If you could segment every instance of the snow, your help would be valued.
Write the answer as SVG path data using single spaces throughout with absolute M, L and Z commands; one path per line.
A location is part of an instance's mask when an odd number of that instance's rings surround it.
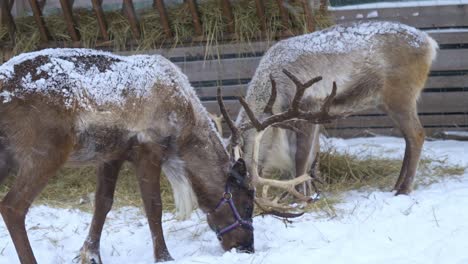
M 365 4 L 349 5 L 337 7 L 329 7 L 329 10 L 334 11 L 348 10 L 365 9 L 373 9 L 388 8 L 411 7 L 421 7 L 432 6 L 455 5 L 459 5 L 468 4 L 468 0 L 434 0 L 430 1 L 416 1 L 394 2 L 389 2 L 371 3 Z
M 367 18 L 375 18 L 379 16 L 379 14 L 377 10 L 373 10 L 375 11 L 370 12 L 367 14 Z
M 165 213 L 163 226 L 168 247 L 176 263 L 321 263 L 377 263 L 381 264 L 410 263 L 468 263 L 468 254 L 466 250 L 466 238 L 468 234 L 468 210 L 462 209 L 468 202 L 468 170 L 462 177 L 447 178 L 438 183 L 417 189 L 409 196 L 394 196 L 391 192 L 373 191 L 352 191 L 342 195 L 342 203 L 336 206 L 336 215 L 328 216 L 323 213 L 309 213 L 287 225 L 274 217 L 254 218 L 256 254 L 223 252 L 213 232 L 209 230 L 203 214 L 195 211 L 187 221 L 176 221 L 171 213 Z M 32 245 L 39 263 L 71 263 L 85 238 L 91 218 L 90 214 L 70 209 L 57 209 L 44 206 L 35 206 L 30 210 L 27 220 L 28 231 Z M 110 213 L 104 229 L 101 248 L 104 263 L 153 263 L 150 233 L 143 213 L 135 208 L 128 207 Z M 400 138 L 378 137 L 350 139 L 323 139 L 323 145 L 332 145 L 338 150 L 365 156 L 370 155 L 401 159 L 404 151 L 404 140 Z M 450 164 L 468 167 L 468 142 L 438 140 L 425 142 L 423 156 L 435 159 L 445 159 Z M 18 263 L 15 251 L 4 224 L 0 220 L 0 264 Z
M 20 54 L 0 66 L 0 81 L 4 82 L 4 86 L 15 79 L 20 79 L 19 86 L 7 91 L 3 91 L 0 95 L 3 99 L 3 103 L 9 102 L 12 97 L 21 97 L 28 93 L 61 94 L 65 99 L 65 105 L 70 108 L 74 106 L 74 102 L 78 102 L 81 107 L 90 108 L 94 105 L 102 105 L 107 103 L 122 104 L 129 93 L 139 97 L 146 97 L 150 95 L 155 83 L 171 87 L 175 83 L 180 84 L 181 91 L 186 97 L 193 93 L 187 79 L 176 66 L 162 56 L 156 55 L 137 55 L 125 57 L 112 54 L 107 52 L 85 49 L 46 49 L 40 51 Z M 29 63 L 35 68 L 28 68 L 25 76 L 20 76 L 15 68 Z

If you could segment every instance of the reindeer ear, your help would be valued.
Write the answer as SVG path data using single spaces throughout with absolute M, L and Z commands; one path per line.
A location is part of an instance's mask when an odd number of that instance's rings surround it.
M 245 180 L 247 175 L 247 171 L 246 167 L 245 162 L 241 157 L 240 159 L 238 159 L 232 167 L 229 173 L 229 177 L 234 181 L 240 186 L 244 186 L 245 184 Z

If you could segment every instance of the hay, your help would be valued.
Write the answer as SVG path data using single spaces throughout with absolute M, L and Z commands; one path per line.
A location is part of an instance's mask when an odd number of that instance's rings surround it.
M 167 44 L 174 46 L 189 45 L 194 41 L 195 33 L 188 4 L 184 3 L 167 6 L 167 12 L 174 37 L 168 40 L 160 23 L 159 13 L 151 7 L 145 7 L 135 10 L 138 14 L 142 36 L 140 40 L 134 40 L 132 34 L 130 25 L 127 19 L 120 10 L 106 11 L 105 15 L 112 47 L 115 51 L 127 49 L 130 43 L 133 50 L 148 50 L 157 48 Z M 289 28 L 284 28 L 279 17 L 279 10 L 275 1 L 266 1 L 265 7 L 267 29 L 265 33 L 261 34 L 259 21 L 254 0 L 240 0 L 232 3 L 235 33 L 228 38 L 235 43 L 243 43 L 252 41 L 257 39 L 270 40 L 277 38 L 286 30 L 299 34 L 306 32 L 304 12 L 298 1 L 286 6 L 290 17 Z M 203 29 L 203 34 L 202 38 L 208 46 L 216 47 L 219 41 L 227 41 L 227 27 L 221 7 L 221 1 L 215 0 L 207 0 L 198 2 L 198 8 Z M 17 30 L 13 52 L 15 54 L 39 49 L 41 41 L 39 32 L 32 16 L 15 18 Z M 73 13 L 77 28 L 81 36 L 82 47 L 94 48 L 101 38 L 97 20 L 93 11 L 89 9 L 75 9 Z M 55 13 L 44 17 L 46 25 L 53 40 L 57 42 L 67 42 L 71 41 L 63 15 Z M 314 16 L 315 22 L 318 29 L 331 25 L 330 16 L 316 10 Z M 12 41 L 5 26 L 0 26 L 0 41 L 5 42 Z
M 45 204 L 56 207 L 65 208 L 78 208 L 85 211 L 92 212 L 93 206 L 94 194 L 96 190 L 96 177 L 95 168 L 91 167 L 83 168 L 63 168 L 56 176 L 51 179 L 46 187 L 35 201 L 35 204 Z M 124 165 L 119 175 L 114 200 L 114 208 L 119 208 L 125 206 L 131 206 L 142 207 L 142 203 L 137 180 L 133 168 L 128 165 Z M 161 193 L 164 210 L 169 211 L 173 211 L 175 207 L 170 186 L 165 177 L 162 177 L 161 184 Z M 3 184 L 0 184 L 0 197 L 4 196 L 11 186 L 14 180 L 14 176 L 12 175 L 7 178 Z
M 307 210 L 319 210 L 329 217 L 335 214 L 334 205 L 341 201 L 341 195 L 347 191 L 359 189 L 378 189 L 386 191 L 390 191 L 398 176 L 401 165 L 401 160 L 383 159 L 372 157 L 364 158 L 345 153 L 339 153 L 331 148 L 320 154 L 320 165 L 321 177 L 325 184 L 319 186 L 324 195 L 321 200 L 308 206 Z M 69 208 L 79 208 L 86 211 L 92 211 L 94 195 L 96 188 L 95 168 L 63 168 L 57 176 L 53 177 L 35 202 L 37 204 L 45 204 L 58 207 Z M 464 167 L 447 165 L 445 160 L 422 159 L 418 171 L 415 188 L 437 182 L 448 177 L 454 177 L 464 174 Z M 114 208 L 129 206 L 142 207 L 138 184 L 133 168 L 126 164 L 120 173 L 115 196 Z M 164 210 L 173 211 L 175 206 L 170 186 L 166 178 L 162 176 L 161 193 Z M 11 176 L 0 187 L 0 197 L 6 194 L 15 177 Z M 271 189 L 270 194 L 275 195 L 280 194 Z M 271 178 L 281 178 L 278 173 Z

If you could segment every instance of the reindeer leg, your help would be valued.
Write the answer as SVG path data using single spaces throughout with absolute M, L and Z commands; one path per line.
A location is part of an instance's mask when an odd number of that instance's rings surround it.
M 47 146 L 46 150 L 43 148 L 26 148 L 29 149 L 40 149 L 44 151 L 25 155 L 25 162 L 19 165 L 19 169 L 18 174 L 12 187 L 4 198 L 0 205 L 0 211 L 12 239 L 21 263 L 24 264 L 30 264 L 37 263 L 34 256 L 27 234 L 25 227 L 25 217 L 30 206 L 35 198 L 47 184 L 49 178 L 52 177 L 65 162 L 71 150 L 72 142 L 68 136 L 60 137 L 62 136 L 48 136 L 55 140 L 43 140 L 41 146 Z
M 143 202 L 152 236 L 153 242 L 155 261 L 166 261 L 173 260 L 168 250 L 164 239 L 162 225 L 162 204 L 160 190 L 161 163 L 159 158 L 154 157 L 149 151 L 145 151 L 142 147 L 138 154 L 138 158 L 134 162 L 140 187 Z
M 308 122 L 297 122 L 296 128 L 300 131 L 296 133 L 296 148 L 295 159 L 296 177 L 303 175 L 309 171 L 313 160 L 318 155 L 319 149 L 319 125 L 312 124 Z M 307 188 L 307 183 L 302 183 L 302 192 L 306 195 L 311 195 L 313 191 L 309 188 Z M 318 171 L 318 165 L 314 168 Z
M 81 254 L 81 263 L 86 264 L 98 264 L 102 263 L 100 255 L 100 239 L 106 217 L 111 208 L 113 203 L 114 193 L 117 181 L 119 171 L 124 161 L 122 160 L 116 160 L 112 161 L 106 162 L 100 164 L 97 169 L 97 188 L 95 198 L 95 205 L 93 217 L 89 233 L 81 249 L 80 256 Z
M 401 102 L 400 103 L 397 108 L 390 108 L 388 112 L 390 116 L 400 129 L 405 139 L 406 145 L 405 153 L 400 175 L 395 186 L 396 195 L 403 194 L 407 194 L 411 192 L 412 185 L 419 161 L 425 136 L 424 130 L 417 115 L 416 102 L 405 104 Z

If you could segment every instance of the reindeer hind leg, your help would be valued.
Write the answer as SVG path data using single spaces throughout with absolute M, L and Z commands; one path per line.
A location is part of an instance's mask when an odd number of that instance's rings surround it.
M 424 130 L 417 115 L 416 102 L 406 104 L 402 102 L 399 102 L 398 106 L 389 108 L 387 112 L 391 118 L 401 131 L 405 139 L 405 144 L 406 144 L 404 157 L 399 177 L 394 188 L 397 195 L 410 193 L 420 158 L 425 136 Z
M 95 198 L 95 207 L 92 221 L 88 236 L 85 241 L 80 253 L 81 263 L 86 264 L 98 264 L 102 263 L 100 255 L 100 239 L 106 217 L 109 211 L 111 210 L 119 171 L 123 163 L 123 160 L 116 160 L 114 161 L 104 162 L 97 167 L 97 186 Z

